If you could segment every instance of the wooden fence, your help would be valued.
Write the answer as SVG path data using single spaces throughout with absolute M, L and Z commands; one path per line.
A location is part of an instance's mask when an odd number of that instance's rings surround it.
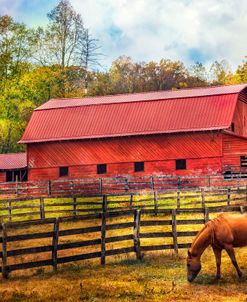
M 107 195 L 75 196 L 70 197 L 66 196 L 60 197 L 27 197 L 0 199 L 0 219 L 2 222 L 9 221 L 17 221 L 31 219 L 40 219 L 65 216 L 70 216 L 87 215 L 91 213 L 98 213 L 102 211 L 102 207 L 104 196 L 107 201 L 107 207 L 109 211 L 115 211 L 139 209 L 147 209 L 152 210 L 155 214 L 158 210 L 165 209 L 170 209 L 195 208 L 193 207 L 201 208 L 219 206 L 225 206 L 245 204 L 247 201 L 247 186 L 227 187 L 216 187 L 196 189 L 191 189 L 171 190 L 164 192 L 157 191 L 141 193 L 124 193 Z
M 0 183 L 0 197 L 3 196 L 15 195 L 20 197 L 31 196 L 50 196 L 54 197 L 68 195 L 66 196 L 87 195 L 91 195 L 100 194 L 98 195 L 117 193 L 147 191 L 159 191 L 192 188 L 203 187 L 207 188 L 212 187 L 222 187 L 240 185 L 247 185 L 247 174 L 231 174 L 233 175 L 203 176 L 154 176 L 132 177 L 99 178 L 77 179 L 64 179 L 44 181 L 12 182 Z
M 50 218 L 30 221 L 1 223 L 1 234 L 0 241 L 2 248 L 0 255 L 2 261 L 1 270 L 3 278 L 7 278 L 10 272 L 18 270 L 50 266 L 55 270 L 61 264 L 76 261 L 98 258 L 101 264 L 105 264 L 107 257 L 123 254 L 127 254 L 131 257 L 135 256 L 137 260 L 141 260 L 144 254 L 149 251 L 163 251 L 168 249 L 172 249 L 176 252 L 182 248 L 189 248 L 191 241 L 191 236 L 195 236 L 199 229 L 195 230 L 195 226 L 201 227 L 209 218 L 209 214 L 225 211 L 239 211 L 244 212 L 246 208 L 243 206 L 196 209 L 182 209 L 160 210 L 154 215 L 152 210 L 143 210 L 139 209 L 114 212 L 108 212 L 106 198 L 105 196 L 102 207 L 102 213 L 85 216 Z M 189 227 L 189 230 L 180 229 L 185 226 Z M 180 242 L 182 238 L 187 238 L 187 241 Z M 192 215 L 193 219 L 188 219 L 188 215 Z M 87 222 L 92 224 L 87 226 Z M 38 231 L 33 229 L 38 227 Z M 156 241 L 163 240 L 162 243 Z M 113 246 L 118 243 L 118 247 Z M 112 234 L 113 231 L 118 232 Z M 28 245 L 24 244 L 28 241 Z

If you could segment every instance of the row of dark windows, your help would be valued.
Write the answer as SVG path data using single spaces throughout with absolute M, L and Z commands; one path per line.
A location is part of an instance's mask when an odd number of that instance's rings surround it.
M 184 159 L 179 159 L 181 160 L 176 160 L 176 170 L 185 170 L 186 168 L 186 160 Z M 144 170 L 144 162 L 135 162 L 134 165 L 134 172 L 143 172 Z M 97 174 L 106 174 L 107 172 L 107 165 L 105 164 L 98 164 L 97 167 Z M 62 177 L 68 176 L 69 170 L 68 172 L 69 168 L 67 167 L 60 167 L 59 170 L 59 176 Z

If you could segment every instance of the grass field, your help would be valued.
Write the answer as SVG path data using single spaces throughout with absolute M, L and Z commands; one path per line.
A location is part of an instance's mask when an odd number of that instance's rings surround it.
M 222 280 L 216 283 L 213 281 L 215 269 L 214 257 L 211 249 L 208 249 L 202 257 L 202 263 L 203 267 L 201 272 L 193 284 L 187 283 L 185 265 L 186 251 L 181 251 L 178 256 L 170 252 L 165 252 L 145 255 L 145 259 L 141 262 L 130 260 L 124 260 L 110 263 L 103 267 L 98 265 L 81 264 L 65 265 L 61 267 L 57 273 L 47 272 L 39 268 L 32 277 L 13 275 L 10 280 L 2 281 L 0 287 L 0 301 L 7 302 L 27 301 L 31 302 L 52 301 L 167 301 L 195 301 L 199 302 L 210 301 L 247 301 L 247 279 L 239 282 L 227 256 L 223 252 L 222 275 Z M 245 276 L 247 276 L 247 265 L 246 267 L 247 249 L 237 249 L 237 258 Z
M 8 280 L 0 280 L 0 302 L 21 301 L 37 302 L 44 301 L 162 301 L 195 301 L 199 302 L 206 301 L 247 301 L 247 247 L 242 249 L 237 249 L 237 259 L 246 277 L 242 282 L 238 281 L 235 271 L 227 255 L 223 252 L 222 267 L 222 280 L 217 283 L 214 282 L 215 266 L 215 260 L 211 249 L 206 250 L 202 258 L 203 269 L 194 283 L 188 284 L 186 276 L 186 250 L 180 250 L 177 256 L 173 251 L 145 252 L 144 260 L 140 262 L 136 261 L 134 253 L 110 257 L 107 257 L 107 264 L 103 266 L 99 265 L 99 259 L 63 265 L 59 265 L 58 271 L 54 273 L 50 267 L 17 271 L 11 273 Z M 50 239 L 38 239 L 8 243 L 8 249 L 16 249 L 50 244 Z M 8 235 L 24 234 L 28 233 L 52 231 L 52 225 L 15 230 L 9 230 Z M 59 238 L 61 243 L 100 238 L 100 233 L 76 235 Z M 33 261 L 45 259 L 48 253 L 25 255 L 10 259 L 9 263 Z M 100 225 L 100 220 L 72 223 L 65 223 L 61 225 L 61 229 L 65 229 Z M 85 252 L 100 251 L 100 246 L 60 251 L 60 256 L 66 256 Z M 172 244 L 172 238 L 155 238 L 153 239 L 141 239 L 141 245 L 154 244 Z M 156 227 L 141 227 L 141 232 L 153 232 L 170 231 L 172 226 L 160 226 Z M 133 228 L 107 231 L 107 237 L 128 234 L 132 234 Z M 106 249 L 113 249 L 133 245 L 133 241 L 127 241 L 107 244 Z M 179 225 L 178 231 L 198 231 L 203 225 Z M 203 219 L 203 214 L 180 214 L 178 219 Z M 117 223 L 129 221 L 133 221 L 133 216 L 109 219 L 108 223 Z M 180 238 L 180 243 L 191 242 L 191 237 Z M 183 199 L 190 205 L 194 198 Z M 211 219 L 217 215 L 212 213 L 210 217 Z M 160 219 L 152 214 L 152 219 Z M 151 219 L 144 215 L 143 219 Z M 63 204 L 60 209 L 65 209 Z M 14 211 L 19 212 L 20 208 Z M 65 198 L 64 203 L 68 202 Z

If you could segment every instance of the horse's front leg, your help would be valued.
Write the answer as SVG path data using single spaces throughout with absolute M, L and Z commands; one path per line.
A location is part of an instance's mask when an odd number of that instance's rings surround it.
M 239 279 L 240 278 L 242 277 L 242 273 L 241 270 L 240 270 L 238 265 L 236 259 L 233 247 L 231 246 L 233 245 L 228 245 L 230 244 L 226 245 L 225 246 L 225 250 L 226 250 L 228 254 L 231 259 L 232 263 L 236 269 Z
M 217 280 L 221 278 L 221 268 L 220 270 L 221 264 L 221 256 L 222 250 L 218 248 L 217 248 L 214 246 L 212 246 L 214 254 L 215 254 L 216 261 L 216 265 L 217 269 L 216 278 L 215 276 L 216 280 Z

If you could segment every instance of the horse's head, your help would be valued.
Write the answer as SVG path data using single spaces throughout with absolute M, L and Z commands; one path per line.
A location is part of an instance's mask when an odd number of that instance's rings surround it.
M 189 250 L 188 249 L 187 266 L 187 278 L 189 282 L 192 282 L 196 277 L 200 271 L 201 270 L 201 266 L 200 259 L 198 259 L 198 257 L 192 255 L 191 251 Z

